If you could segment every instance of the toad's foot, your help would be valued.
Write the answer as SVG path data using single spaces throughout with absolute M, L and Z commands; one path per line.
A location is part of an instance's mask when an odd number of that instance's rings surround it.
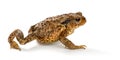
M 13 40 L 10 44 L 10 48 L 15 48 L 13 49 L 21 50 L 17 43 L 14 41 Z
M 65 48 L 70 49 L 74 49 L 72 50 L 77 49 L 86 49 L 86 45 L 79 45 L 81 46 L 77 46 L 69 47 L 65 46 Z
M 87 46 L 85 45 L 79 45 L 81 46 L 76 46 L 81 49 L 86 49 Z

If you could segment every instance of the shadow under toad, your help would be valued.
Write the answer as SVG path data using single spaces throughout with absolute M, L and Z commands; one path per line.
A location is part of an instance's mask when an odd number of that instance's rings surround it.
M 53 44 L 45 45 L 39 44 L 35 46 L 28 49 L 22 48 L 22 51 L 26 52 L 29 51 L 44 51 L 42 50 L 48 51 L 46 50 L 52 51 L 56 51 L 60 53 L 62 53 L 68 55 L 87 55 L 85 56 L 89 55 L 87 56 L 98 55 L 105 55 L 109 53 L 107 52 L 96 49 L 91 48 L 81 49 L 69 50 L 71 49 L 64 48 L 64 44 L 63 46 L 60 42 L 57 42 Z

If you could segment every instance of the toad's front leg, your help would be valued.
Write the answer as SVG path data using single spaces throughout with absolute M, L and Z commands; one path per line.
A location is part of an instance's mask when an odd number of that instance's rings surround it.
M 60 38 L 60 42 L 65 45 L 66 48 L 71 49 L 85 49 L 87 47 L 84 45 L 79 45 L 81 46 L 74 45 L 71 41 L 66 38 Z
M 16 38 L 21 45 L 23 45 L 35 39 L 35 38 L 34 34 L 30 34 L 24 38 L 24 36 L 21 30 L 17 29 L 16 30 L 12 32 L 8 38 L 8 41 L 10 45 L 10 47 L 16 49 L 21 50 L 17 43 L 14 41 L 13 40 L 15 36 Z

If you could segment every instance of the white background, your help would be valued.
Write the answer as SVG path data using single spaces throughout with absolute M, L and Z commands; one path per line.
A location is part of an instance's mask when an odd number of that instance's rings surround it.
M 119 0 L 0 0 L 0 60 L 34 60 L 32 59 L 39 60 L 108 60 L 106 59 L 113 60 L 119 60 L 120 58 L 120 41 L 119 43 L 120 37 L 120 5 Z M 8 37 L 11 32 L 16 29 L 21 29 L 25 35 L 26 37 L 29 28 L 30 26 L 43 20 L 48 17 L 53 16 L 54 16 L 65 13 L 74 12 L 79 12 L 77 11 L 81 11 L 86 18 L 87 19 L 87 23 L 83 26 L 75 30 L 74 34 L 73 34 L 67 37 L 77 45 L 83 44 L 87 45 L 87 49 L 85 50 L 80 49 L 76 50 L 71 50 L 65 49 L 63 45 L 59 42 L 49 45 L 40 45 L 35 41 L 33 41 L 25 45 L 20 45 L 22 51 L 14 50 L 15 49 L 10 49 L 10 47 L 8 43 Z

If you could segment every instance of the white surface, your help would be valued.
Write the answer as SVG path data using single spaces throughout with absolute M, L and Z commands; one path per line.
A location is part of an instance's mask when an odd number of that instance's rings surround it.
M 0 60 L 34 60 L 32 59 L 39 60 L 83 60 L 108 60 L 106 59 L 113 60 L 119 60 L 120 58 L 120 41 L 119 43 L 120 37 L 120 13 L 120 7 L 119 0 L 18 0 L 0 0 Z M 76 11 L 81 11 L 86 18 L 87 19 L 87 23 L 83 26 L 80 28 L 76 29 L 74 34 L 70 35 L 68 38 L 76 44 L 78 45 L 83 44 L 87 45 L 88 46 L 86 50 L 71 50 L 65 49 L 61 43 L 59 42 L 51 45 L 47 45 L 47 46 L 37 44 L 36 41 L 31 42 L 23 46 L 19 45 L 22 49 L 22 51 L 19 51 L 12 49 L 9 48 L 8 40 L 7 39 L 9 35 L 13 30 L 18 28 L 22 30 L 24 33 L 26 37 L 27 33 L 27 32 L 30 26 L 50 16 L 54 16 L 65 13 L 74 12 L 78 12 Z

